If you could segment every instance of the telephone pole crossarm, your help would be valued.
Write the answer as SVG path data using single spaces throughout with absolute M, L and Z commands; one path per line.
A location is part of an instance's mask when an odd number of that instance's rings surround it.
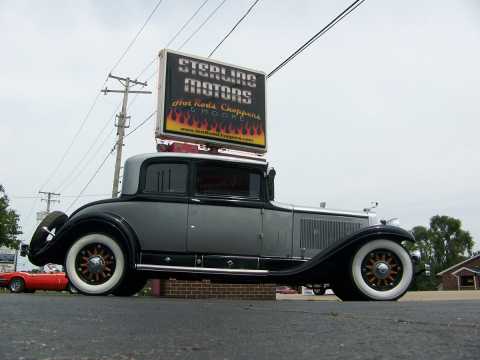
M 107 88 L 103 89 L 100 91 L 106 95 L 108 93 L 123 93 L 126 91 L 122 90 L 111 90 Z M 132 90 L 128 92 L 131 93 L 146 94 L 150 94 L 153 92 L 149 91 L 133 90 Z
M 41 201 L 45 201 L 47 204 L 46 212 L 48 213 L 50 212 L 51 204 L 56 202 L 60 202 L 60 200 L 53 199 L 54 196 L 59 196 L 62 194 L 58 193 L 42 191 L 39 191 L 39 194 L 42 194 L 47 196 L 47 198 L 46 199 L 42 198 Z
M 117 128 L 117 140 L 114 147 L 116 151 L 116 158 L 112 190 L 112 198 L 118 197 L 119 180 L 120 170 L 122 158 L 123 142 L 125 135 L 125 128 L 129 126 L 125 122 L 131 117 L 127 115 L 128 94 L 151 94 L 151 91 L 135 90 L 130 90 L 131 87 L 136 85 L 147 86 L 147 82 L 142 82 L 128 78 L 129 77 L 124 78 L 110 74 L 108 77 L 118 80 L 124 88 L 123 90 L 111 90 L 106 87 L 100 91 L 106 95 L 109 93 L 123 93 L 123 99 L 121 111 L 116 117 L 117 121 L 114 123 Z

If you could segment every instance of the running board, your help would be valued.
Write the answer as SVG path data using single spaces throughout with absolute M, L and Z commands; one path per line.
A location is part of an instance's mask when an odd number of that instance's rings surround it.
M 174 272 L 182 273 L 184 272 L 191 273 L 201 273 L 210 274 L 214 273 L 219 274 L 243 274 L 247 275 L 256 274 L 269 274 L 268 270 L 237 269 L 214 268 L 198 267 L 169 266 L 165 265 L 142 264 L 136 264 L 135 267 L 137 270 L 144 271 Z

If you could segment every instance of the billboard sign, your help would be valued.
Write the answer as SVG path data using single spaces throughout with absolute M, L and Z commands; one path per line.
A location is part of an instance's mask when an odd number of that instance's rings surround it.
M 157 138 L 180 140 L 192 142 L 261 153 L 266 152 L 266 103 L 265 99 L 266 81 L 265 73 L 219 62 L 208 59 L 176 52 L 165 49 L 160 52 L 160 76 L 158 96 L 157 129 Z

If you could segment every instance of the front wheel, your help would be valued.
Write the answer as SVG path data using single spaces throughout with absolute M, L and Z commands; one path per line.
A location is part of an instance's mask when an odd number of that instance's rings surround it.
M 65 262 L 65 270 L 71 284 L 75 288 L 80 292 L 87 295 L 106 295 L 110 293 L 119 286 L 126 272 L 126 264 L 125 255 L 122 249 L 115 239 L 109 235 L 97 233 L 93 233 L 84 236 L 75 241 L 68 251 Z
M 388 301 L 395 300 L 403 296 L 407 291 L 410 286 L 413 279 L 413 265 L 409 254 L 406 249 L 399 244 L 390 240 L 382 239 L 370 241 L 358 248 L 349 262 L 348 271 L 344 276 L 340 276 L 332 285 L 334 292 L 340 299 L 345 301 L 358 300 L 367 300 Z
M 326 288 L 324 287 L 314 287 L 312 288 L 314 295 L 319 296 L 324 295 L 326 292 Z

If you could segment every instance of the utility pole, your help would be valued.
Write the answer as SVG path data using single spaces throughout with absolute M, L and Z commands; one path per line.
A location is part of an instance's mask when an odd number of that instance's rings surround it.
M 54 196 L 58 196 L 62 195 L 60 193 L 48 192 L 43 191 L 39 191 L 39 194 L 42 194 L 47 196 L 47 198 L 42 198 L 41 201 L 45 201 L 47 206 L 46 211 L 48 213 L 50 212 L 51 204 L 52 203 L 56 202 L 60 202 L 60 200 L 53 199 L 52 197 Z
M 134 93 L 141 94 L 151 94 L 151 91 L 139 91 L 141 90 L 132 91 L 129 87 L 137 85 L 147 86 L 147 83 L 133 80 L 128 77 L 124 78 L 109 74 L 109 78 L 117 79 L 123 86 L 124 90 L 111 90 L 107 88 L 101 90 L 105 95 L 108 93 L 123 93 L 123 99 L 121 112 L 117 116 L 118 121 L 114 124 L 117 128 L 117 139 L 115 147 L 116 149 L 116 159 L 113 182 L 112 193 L 112 198 L 118 197 L 119 177 L 122 157 L 123 141 L 125 134 L 125 128 L 130 127 L 126 123 L 126 121 L 131 118 L 127 114 L 128 94 Z

